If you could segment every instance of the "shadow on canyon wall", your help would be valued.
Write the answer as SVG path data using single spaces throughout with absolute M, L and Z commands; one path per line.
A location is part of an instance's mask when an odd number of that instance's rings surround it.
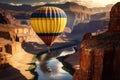
M 21 72 L 17 69 L 10 65 L 10 64 L 7 63 L 2 66 L 2 65 L 1 64 L 0 69 L 2 67 L 2 70 L 0 70 L 0 80 L 27 80 L 27 78 L 25 78 L 25 76 L 21 74 Z M 4 68 L 3 69 L 3 67 L 4 67 Z

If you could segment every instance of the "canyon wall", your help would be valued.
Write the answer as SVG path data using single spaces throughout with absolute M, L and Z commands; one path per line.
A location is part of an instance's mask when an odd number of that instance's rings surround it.
M 120 80 L 120 53 L 119 55 L 120 51 L 120 28 L 119 30 L 120 26 L 119 22 L 120 16 L 119 12 L 120 10 L 120 3 L 116 3 L 112 8 L 110 14 L 110 19 L 108 31 L 105 32 L 94 36 L 89 33 L 89 34 L 90 35 L 86 34 L 81 44 L 80 49 L 80 69 L 76 71 L 73 77 L 73 80 Z
M 0 9 L 0 23 L 5 24 L 20 25 L 21 25 L 21 21 L 16 19 L 16 18 L 12 16 L 10 12 L 3 10 L 5 9 Z
M 16 44 L 17 43 L 21 43 L 22 41 L 26 41 L 30 35 L 31 28 L 29 28 L 21 27 L 22 28 L 18 27 L 14 28 L 16 27 L 10 27 L 10 23 L 9 26 L 7 23 L 6 25 L 0 24 L 0 67 L 2 67 L 2 65 L 7 63 L 8 62 L 10 61 L 7 61 L 7 56 L 9 56 L 9 57 L 15 54 L 16 52 L 16 47 L 17 49 Z
M 25 47 L 23 48 L 22 44 L 24 43 L 22 42 L 31 43 L 32 47 L 33 46 L 32 43 L 42 43 L 39 41 L 41 41 L 38 36 L 36 36 L 35 32 L 29 27 L 19 26 L 8 24 L 0 24 L 0 79 L 3 80 L 27 80 L 32 78 L 33 76 L 34 75 L 30 72 L 29 68 L 30 68 L 29 62 L 30 64 L 34 56 L 34 54 L 28 52 L 23 49 L 27 47 Z M 30 45 L 29 43 L 28 48 Z
M 111 8 L 112 5 L 106 6 L 107 7 L 92 8 L 88 8 L 86 7 L 73 2 L 67 2 L 63 4 L 47 4 L 40 6 L 34 6 L 26 5 L 18 6 L 14 6 L 6 4 L 0 3 L 0 7 L 6 10 L 10 13 L 17 19 L 19 19 L 19 20 L 17 20 L 18 22 L 15 23 L 17 23 L 21 20 L 24 20 L 25 23 L 25 20 L 29 20 L 30 16 L 34 10 L 40 7 L 45 6 L 54 6 L 58 7 L 62 9 L 66 12 L 67 16 L 67 24 L 66 26 L 71 28 L 71 29 L 75 28 L 73 27 L 80 23 L 88 23 L 92 20 L 93 21 L 98 20 L 102 20 L 106 19 L 109 20 L 109 12 Z

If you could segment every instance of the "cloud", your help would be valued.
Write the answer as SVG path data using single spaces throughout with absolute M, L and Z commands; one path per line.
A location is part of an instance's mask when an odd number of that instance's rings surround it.
M 15 6 L 22 6 L 22 4 L 10 3 L 9 2 L 10 5 Z
M 83 5 L 89 7 L 103 7 L 109 4 L 114 4 L 120 1 L 120 0 L 64 0 L 64 1 L 68 2 L 66 1 L 72 2 L 79 3 L 77 4 Z
M 34 6 L 41 5 L 44 5 L 48 2 L 37 2 L 30 5 Z
M 45 1 L 39 2 L 31 3 L 32 6 L 43 5 L 48 3 L 51 4 L 59 4 L 67 2 L 64 0 L 53 0 L 49 1 L 49 0 L 46 2 Z
M 104 6 L 108 4 L 115 4 L 115 3 L 120 1 L 120 0 L 1 0 L 1 2 L 5 3 L 9 3 L 10 5 L 17 6 L 21 6 L 23 4 L 29 4 L 33 6 L 42 5 L 43 5 L 47 3 L 52 4 L 58 4 L 68 2 L 75 2 L 81 5 L 83 5 L 89 7 L 97 7 Z

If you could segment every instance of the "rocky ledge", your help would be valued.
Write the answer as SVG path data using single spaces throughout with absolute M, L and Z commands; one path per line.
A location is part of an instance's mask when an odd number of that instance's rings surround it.
M 120 19 L 120 2 L 119 2 L 113 6 L 110 13 L 110 19 L 108 31 L 105 32 L 101 34 L 94 36 L 90 35 L 89 34 L 87 38 L 85 34 L 85 36 L 80 47 L 80 60 L 79 66 L 80 64 L 80 69 L 76 71 L 76 72 L 73 77 L 73 80 L 120 80 L 120 53 L 120 21 L 119 23 Z

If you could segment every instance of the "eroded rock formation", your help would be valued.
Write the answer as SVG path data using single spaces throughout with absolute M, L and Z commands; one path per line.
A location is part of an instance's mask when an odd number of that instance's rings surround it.
M 0 70 L 6 67 L 5 63 L 6 65 L 8 63 L 5 52 L 5 46 L 2 44 L 0 44 Z
M 109 27 L 109 31 L 120 31 L 120 2 L 115 5 L 117 6 L 113 6 L 110 13 L 110 18 Z
M 23 41 L 27 42 L 31 41 L 32 42 L 40 41 L 39 40 L 35 33 L 32 29 L 32 28 L 20 26 L 13 25 L 7 24 L 0 24 L 0 80 L 17 80 L 15 79 L 22 80 L 27 80 L 32 78 L 34 76 L 29 72 L 31 71 L 25 71 L 30 68 L 29 67 L 28 63 L 30 63 L 34 55 L 27 52 L 23 49 L 23 46 L 21 46 Z M 24 74 L 24 79 L 23 77 Z
M 0 9 L 0 23 L 5 24 L 9 24 L 10 22 L 6 16 L 7 15 L 5 11 L 2 9 Z
M 120 22 L 119 24 L 120 18 L 120 13 L 119 15 L 120 9 L 120 2 L 113 6 L 113 8 L 111 10 L 110 16 L 110 20 L 109 27 L 108 31 L 105 32 L 101 34 L 84 39 L 83 40 L 81 44 L 80 51 L 80 69 L 76 71 L 76 72 L 73 77 L 73 80 L 120 80 L 120 53 Z M 86 38 L 86 35 L 85 36 Z
M 5 67 L 4 64 L 6 65 L 6 63 L 12 63 L 7 59 L 11 59 L 9 58 L 14 55 L 15 53 L 16 55 L 17 50 L 18 50 L 16 46 L 17 46 L 18 42 L 19 44 L 24 41 L 28 41 L 32 40 L 32 35 L 35 40 L 35 35 L 36 35 L 32 29 L 33 28 L 25 27 L 16 26 L 14 25 L 15 26 L 8 24 L 0 24 L 0 68 L 4 68 Z
M 21 21 L 20 20 L 16 20 L 10 13 L 2 9 L 0 9 L 0 23 L 3 24 L 8 24 L 17 25 L 21 25 Z

